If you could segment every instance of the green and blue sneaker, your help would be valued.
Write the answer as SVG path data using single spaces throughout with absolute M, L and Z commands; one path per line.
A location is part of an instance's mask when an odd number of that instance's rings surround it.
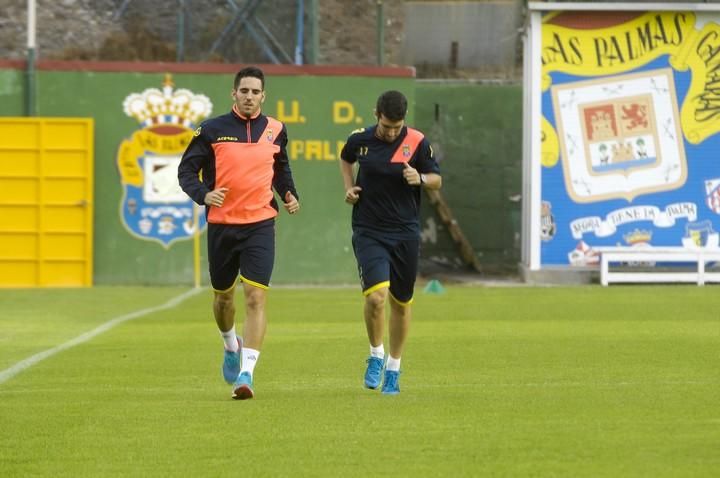
M 400 393 L 399 382 L 399 378 L 400 372 L 398 371 L 385 370 L 383 383 L 381 393 L 385 395 L 396 395 Z
M 238 336 L 237 339 L 239 348 L 236 352 L 232 352 L 226 349 L 224 351 L 224 357 L 222 367 L 222 374 L 225 381 L 229 384 L 233 384 L 236 380 L 240 372 L 240 366 L 242 346 L 242 339 Z
M 232 398 L 238 400 L 252 399 L 254 396 L 254 392 L 252 387 L 253 381 L 251 374 L 248 372 L 241 372 L 233 384 L 233 393 Z
M 377 389 L 380 384 L 382 371 L 383 369 L 384 363 L 383 359 L 376 357 L 371 356 L 367 360 L 367 367 L 364 378 L 364 383 L 366 388 L 373 389 Z

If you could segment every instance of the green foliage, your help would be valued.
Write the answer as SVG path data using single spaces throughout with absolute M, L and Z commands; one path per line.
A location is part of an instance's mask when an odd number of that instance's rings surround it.
M 716 355 L 720 342 L 720 297 L 714 287 L 640 287 L 500 288 L 448 286 L 444 295 L 423 294 L 419 285 L 415 301 L 413 327 L 404 358 L 400 396 L 388 397 L 361 388 L 367 345 L 361 316 L 362 297 L 356 289 L 272 289 L 268 299 L 269 331 L 256 373 L 256 400 L 236 403 L 220 377 L 221 344 L 211 316 L 209 291 L 194 296 L 176 308 L 131 320 L 92 340 L 54 356 L 0 384 L 0 468 L 2 476 L 221 476 L 234 473 L 252 476 L 366 476 L 375 472 L 393 476 L 654 476 L 710 476 L 720 467 L 717 405 L 720 389 Z M 0 372 L 29 355 L 52 347 L 125 313 L 164 303 L 182 290 L 156 288 L 96 288 L 85 290 L 0 291 Z

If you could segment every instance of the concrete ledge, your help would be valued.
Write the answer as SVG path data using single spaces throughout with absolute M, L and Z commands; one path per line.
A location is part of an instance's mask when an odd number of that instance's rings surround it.
M 583 267 L 573 267 L 549 266 L 537 271 L 531 270 L 524 264 L 518 264 L 519 272 L 522 281 L 529 284 L 538 285 L 578 285 L 595 283 L 599 283 L 599 271 L 597 268 Z

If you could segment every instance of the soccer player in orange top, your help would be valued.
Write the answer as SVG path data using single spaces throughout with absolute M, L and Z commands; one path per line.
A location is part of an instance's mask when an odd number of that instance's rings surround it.
M 340 165 L 345 191 L 345 202 L 353 205 L 352 218 L 352 243 L 358 266 L 362 290 L 365 296 L 364 315 L 370 348 L 364 380 L 365 386 L 371 389 L 379 388 L 382 379 L 382 394 L 394 395 L 399 393 L 400 362 L 408 332 L 411 316 L 411 308 L 419 254 L 420 232 L 419 215 L 421 188 L 440 189 L 442 180 L 430 144 L 421 132 L 404 125 L 407 109 L 407 99 L 399 91 L 387 91 L 378 98 L 375 113 L 377 120 L 376 124 L 352 133 L 342 151 Z M 385 305 L 390 295 L 389 354 L 386 362 L 383 341 L 385 322 Z M 354 166 L 357 162 L 358 168 L 354 179 Z
M 234 101 L 231 112 L 205 121 L 199 127 L 184 154 L 178 169 L 178 179 L 183 190 L 198 204 L 205 205 L 208 225 L 208 257 L 211 283 L 214 290 L 213 313 L 225 346 L 222 370 L 224 379 L 233 386 L 232 398 L 240 400 L 254 398 L 253 375 L 266 331 L 265 302 L 274 262 L 275 244 L 275 221 L 279 208 L 272 189 L 282 198 L 284 209 L 290 214 L 298 213 L 300 207 L 286 151 L 288 141 L 286 128 L 280 121 L 262 114 L 261 108 L 265 98 L 265 75 L 258 67 L 245 67 L 236 74 L 231 95 Z M 245 311 L 242 338 L 236 334 L 234 293 L 238 279 L 243 284 Z

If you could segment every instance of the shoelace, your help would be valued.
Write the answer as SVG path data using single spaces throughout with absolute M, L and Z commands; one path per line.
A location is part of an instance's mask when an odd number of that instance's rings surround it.
M 369 373 L 375 374 L 379 374 L 382 369 L 382 360 L 372 359 L 374 358 L 368 358 L 367 362 L 369 366 Z
M 226 350 L 225 353 L 224 359 L 226 363 L 230 363 L 234 364 L 239 362 L 239 354 L 235 352 L 231 352 Z
M 397 383 L 398 375 L 400 374 L 392 373 L 386 373 L 385 378 L 385 388 L 392 389 L 396 389 L 397 387 Z

